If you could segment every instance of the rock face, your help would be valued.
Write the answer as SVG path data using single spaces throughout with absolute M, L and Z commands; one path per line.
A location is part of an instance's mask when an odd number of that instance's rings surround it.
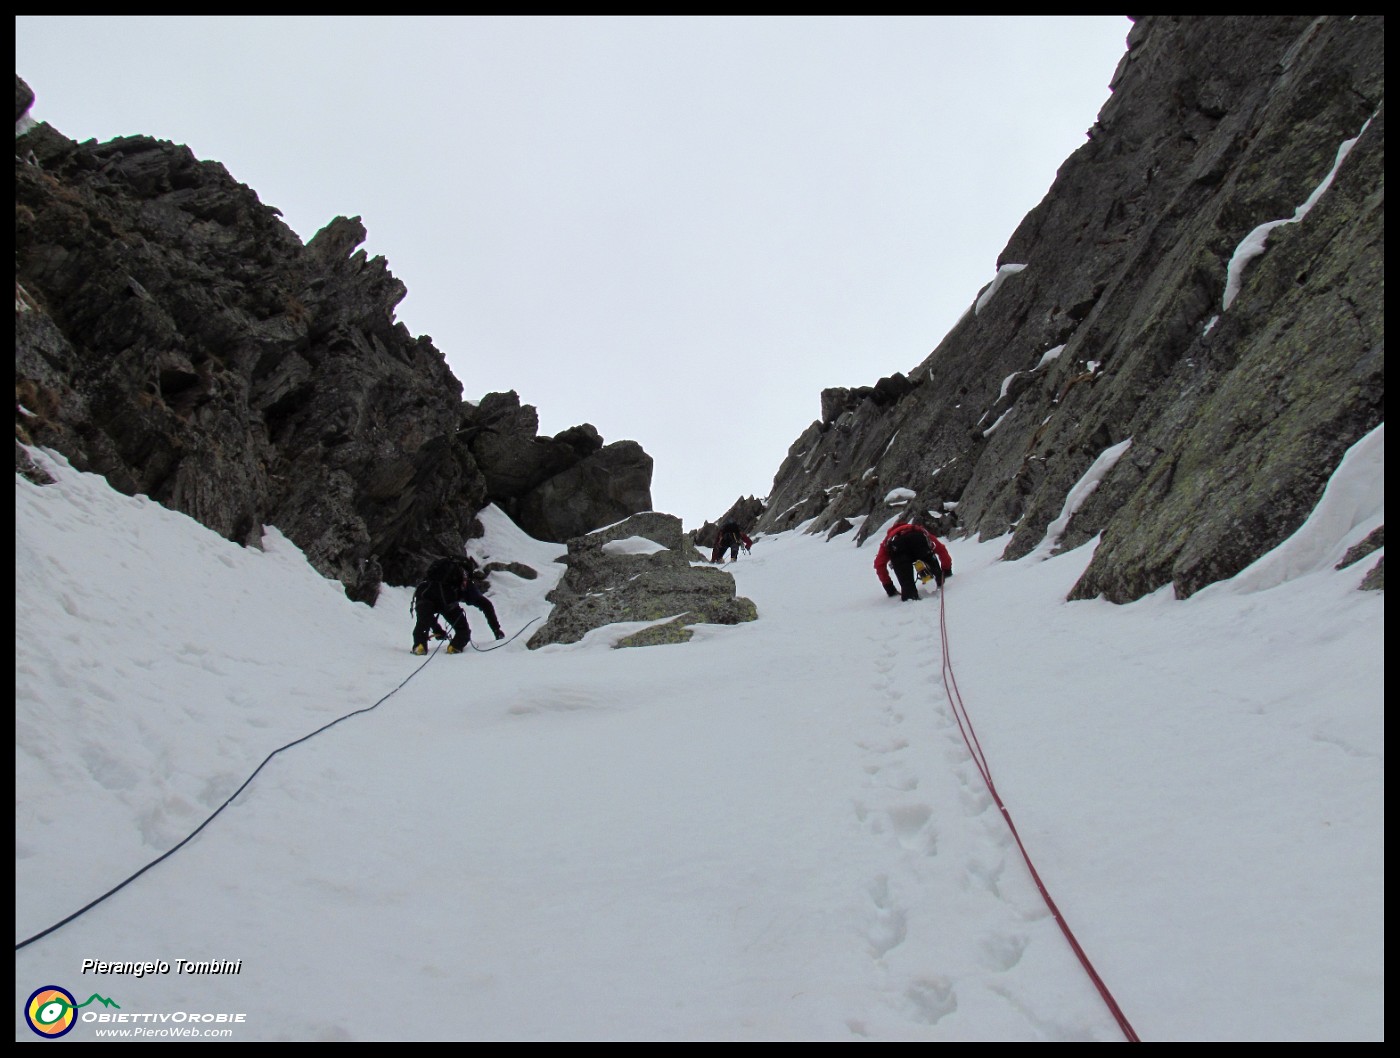
M 351 597 L 373 603 L 381 583 L 414 584 L 432 556 L 461 553 L 464 541 L 480 532 L 474 515 L 488 503 L 499 503 L 533 536 L 561 541 L 650 507 L 651 460 L 634 441 L 606 445 L 590 424 L 540 439 L 535 412 L 514 393 L 492 394 L 473 406 L 429 337 L 411 335 L 393 313 L 407 292 L 382 259 L 357 249 L 367 235 L 359 218 L 337 217 L 305 245 L 256 194 L 216 163 L 197 160 L 186 147 L 143 137 L 78 144 L 26 116 L 34 94 L 16 77 L 16 362 L 17 438 L 56 449 L 81 469 L 103 474 L 121 492 L 147 495 L 237 542 L 256 545 L 266 524 L 279 527 L 323 574 L 342 581 Z
M 1384 24 L 1381 16 L 1141 16 L 1134 23 L 1108 99 L 1085 144 L 1065 162 L 1044 201 L 1023 220 L 998 260 L 998 275 L 935 350 L 913 370 L 861 389 L 823 391 L 820 417 L 796 440 L 778 473 L 758 530 L 782 530 L 813 518 L 809 531 L 833 534 L 861 514 L 868 534 L 893 513 L 932 513 L 948 535 L 1012 536 L 1005 555 L 1019 558 L 1041 543 L 1074 487 L 1106 453 L 1121 453 L 1069 521 L 1058 546 L 1074 547 L 1102 534 L 1101 545 L 1071 596 L 1129 601 L 1171 582 L 1181 598 L 1235 573 L 1293 533 L 1310 512 L 1346 449 L 1384 420 Z
M 750 600 L 736 596 L 734 577 L 718 569 L 691 565 L 702 558 L 683 532 L 680 519 L 649 511 L 568 542 L 565 577 L 548 597 L 554 606 L 546 623 L 529 640 L 531 650 L 552 643 L 576 643 L 592 630 L 610 623 L 670 620 L 619 640 L 616 647 L 683 642 L 692 636 L 688 626 L 699 623 L 735 624 L 756 619 L 758 610 Z
M 653 468 L 651 457 L 633 440 L 606 445 L 592 424 L 582 424 L 550 438 L 539 438 L 537 412 L 512 393 L 487 395 L 466 417 L 467 446 L 484 477 L 488 494 L 524 531 L 541 540 L 562 542 L 651 507 L 650 486 Z

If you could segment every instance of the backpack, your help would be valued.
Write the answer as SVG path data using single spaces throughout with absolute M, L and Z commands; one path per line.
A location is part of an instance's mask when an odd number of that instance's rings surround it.
M 472 559 L 464 557 L 444 557 L 436 560 L 430 565 L 425 576 L 425 583 L 455 588 L 460 587 L 463 578 L 470 576 L 476 565 Z
M 464 580 L 469 582 L 478 567 L 476 563 L 471 557 L 443 557 L 436 560 L 429 566 L 424 579 L 418 585 L 410 605 L 410 611 L 415 613 L 419 599 L 430 593 L 437 601 L 445 603 L 456 598 L 455 594 L 463 585 Z

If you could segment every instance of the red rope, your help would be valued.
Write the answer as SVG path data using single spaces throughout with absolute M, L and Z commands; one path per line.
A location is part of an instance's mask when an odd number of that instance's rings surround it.
M 989 768 L 958 689 L 951 662 L 946 616 L 946 602 L 940 589 L 940 619 L 943 663 L 942 672 L 946 691 L 958 726 L 975 764 L 1014 838 L 1033 879 L 1053 917 L 1122 1030 L 1130 1042 L 1142 1042 L 1093 966 L 1052 898 L 1034 866 L 1005 805 L 995 787 Z

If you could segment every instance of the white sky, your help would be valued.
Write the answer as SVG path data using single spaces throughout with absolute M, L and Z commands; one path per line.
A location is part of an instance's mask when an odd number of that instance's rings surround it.
M 307 239 L 337 214 L 362 216 L 370 254 L 382 254 L 409 291 L 398 318 L 443 350 L 470 399 L 512 388 L 538 409 L 544 434 L 591 421 L 608 441 L 637 439 L 656 460 L 652 500 L 693 528 L 720 515 L 739 495 L 765 496 L 788 447 L 818 414 L 822 387 L 866 385 L 915 365 L 938 343 L 996 272 L 996 256 L 1093 124 L 1131 27 L 1125 16 L 450 18 L 17 16 L 16 69 L 38 95 L 33 114 L 76 140 L 142 133 L 190 145 L 198 157 L 220 161 Z
M 1125 1037 L 1044 904 L 961 735 L 942 672 L 946 660 L 991 777 L 1043 883 L 1130 1025 L 1144 1041 L 1381 1041 L 1384 1037 L 1383 593 L 1354 590 L 1368 562 L 1336 572 L 1343 551 L 1383 521 L 1383 427 L 1352 449 L 1308 524 L 1255 566 L 1180 603 L 1166 590 L 1127 606 L 1062 601 L 1093 550 L 997 562 L 1004 541 L 954 541 L 946 603 L 887 600 L 871 567 L 875 548 L 791 533 L 761 539 L 729 569 L 762 616 L 741 627 L 702 626 L 689 645 L 610 650 L 633 625 L 604 628 L 578 644 L 527 651 L 528 633 L 488 653 L 411 657 L 407 590 L 390 588 L 374 610 L 350 603 L 274 531 L 262 551 L 241 549 L 179 515 L 54 463 L 60 484 L 40 489 L 16 477 L 16 1040 L 33 1040 L 22 1011 L 35 989 L 58 984 L 94 1013 L 140 1017 L 118 1029 L 189 1028 L 160 1014 L 242 1014 L 234 1040 L 1111 1041 Z M 524 538 L 492 507 L 478 556 L 531 562 L 545 574 L 533 583 L 498 574 L 491 592 L 508 635 L 546 614 L 558 547 Z M 395 692 L 274 757 L 191 842 L 81 917 L 24 945 L 191 835 L 278 749 Z M 82 971 L 83 960 L 167 961 L 172 972 L 139 977 Z M 180 975 L 175 960 L 240 960 L 237 975 Z M 79 1022 L 69 1038 L 95 1041 L 99 1024 Z

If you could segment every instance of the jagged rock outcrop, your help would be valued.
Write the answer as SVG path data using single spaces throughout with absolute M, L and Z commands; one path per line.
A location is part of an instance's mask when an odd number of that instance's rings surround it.
M 413 336 L 393 316 L 406 291 L 382 257 L 369 258 L 359 247 L 367 236 L 360 218 L 337 217 L 305 245 L 258 196 L 216 163 L 197 160 L 187 147 L 140 136 L 78 144 L 26 116 L 34 94 L 16 77 L 16 439 L 50 447 L 129 494 L 145 494 L 237 542 L 256 544 L 265 524 L 279 527 L 323 574 L 343 581 L 351 597 L 373 603 L 380 583 L 413 584 L 432 556 L 461 552 L 481 507 L 493 502 L 518 515 L 527 533 L 560 541 L 650 507 L 651 460 L 634 441 L 606 445 L 591 425 L 539 439 L 534 411 L 511 392 L 464 404 L 461 386 L 428 336 Z
M 651 507 L 652 458 L 633 440 L 606 445 L 594 426 L 585 423 L 550 438 L 537 437 L 538 419 L 535 408 L 521 404 L 516 393 L 490 394 L 469 413 L 463 435 L 485 478 L 488 495 L 525 531 L 538 539 L 562 542 Z
M 1373 553 L 1383 548 L 1384 526 L 1373 531 L 1360 543 L 1350 548 L 1336 568 L 1341 569 L 1346 568 L 1363 560 Z M 1364 590 L 1378 590 L 1384 588 L 1383 555 L 1367 572 L 1361 585 Z
M 554 606 L 547 621 L 529 640 L 531 650 L 548 644 L 577 642 L 592 630 L 613 623 L 669 620 L 619 640 L 614 646 L 637 646 L 683 642 L 691 637 L 690 625 L 701 623 L 735 624 L 756 619 L 758 610 L 750 600 L 736 595 L 734 578 L 725 571 L 692 563 L 703 560 L 683 531 L 680 518 L 648 511 L 568 542 L 565 575 L 548 597 Z
M 1346 449 L 1384 420 L 1384 25 L 1382 16 L 1141 16 L 1135 20 L 1111 92 L 1086 143 L 1065 162 L 1045 199 L 1015 230 L 998 262 L 998 275 L 928 358 L 911 371 L 866 389 L 824 391 L 819 418 L 792 444 L 757 528 L 776 531 L 811 520 L 810 532 L 830 532 L 865 514 L 864 535 L 900 510 L 944 518 L 944 533 L 1011 538 L 1006 557 L 1023 556 L 1042 542 L 1073 488 L 1099 459 L 1130 441 L 1071 519 L 1058 544 L 1073 547 L 1102 534 L 1101 546 L 1071 596 L 1132 600 L 1171 582 L 1180 597 L 1237 572 L 1287 537 L 1306 519 Z
M 652 472 L 652 460 L 635 441 L 621 441 L 605 446 L 543 482 L 518 500 L 516 520 L 520 526 L 538 538 L 552 540 L 571 537 L 598 526 L 613 523 L 634 512 L 650 510 L 649 485 Z

